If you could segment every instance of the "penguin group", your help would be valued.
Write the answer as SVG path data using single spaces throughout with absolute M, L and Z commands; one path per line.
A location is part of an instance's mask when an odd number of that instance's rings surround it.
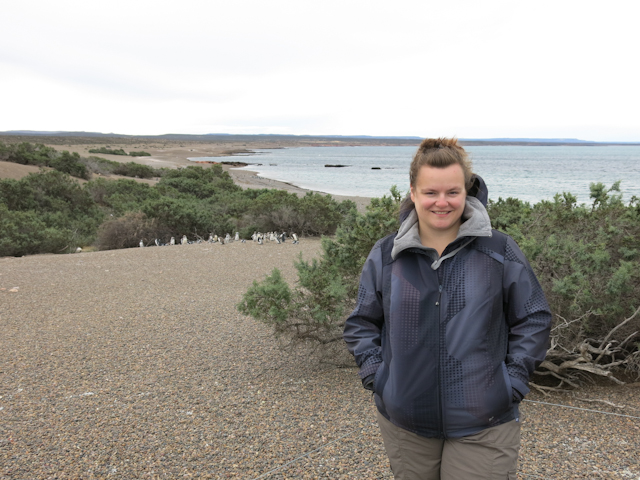
M 259 232 L 254 232 L 251 236 L 252 241 L 262 245 L 267 241 L 278 244 L 285 243 L 288 237 L 292 239 L 291 244 L 299 244 L 299 239 L 296 233 L 292 232 L 288 234 L 284 232 L 279 233 L 274 231 L 265 233 Z M 211 233 L 208 238 L 207 243 L 217 243 L 222 245 L 234 242 L 246 243 L 246 240 L 240 238 L 239 232 L 235 232 L 233 239 L 228 232 L 224 237 Z M 188 240 L 187 236 L 183 235 L 178 244 L 175 237 L 171 237 L 169 243 L 162 243 L 158 238 L 149 246 L 163 246 L 176 245 L 199 244 L 205 241 L 200 238 L 194 241 Z M 139 247 L 146 247 L 145 242 L 141 239 L 139 243 Z
M 266 241 L 273 242 L 277 244 L 285 243 L 288 237 L 286 232 L 279 233 L 274 231 L 272 232 L 263 233 L 261 232 L 254 232 L 251 237 L 253 241 L 261 245 Z M 292 240 L 292 244 L 298 244 L 299 240 L 296 233 L 291 232 L 289 236 Z

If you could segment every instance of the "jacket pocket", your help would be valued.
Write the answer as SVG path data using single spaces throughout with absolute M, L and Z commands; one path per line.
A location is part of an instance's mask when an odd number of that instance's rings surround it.
M 386 369 L 386 365 L 384 361 L 382 361 L 377 369 L 374 377 L 373 388 L 374 393 L 378 394 L 382 399 L 382 392 L 384 384 L 381 381 L 383 377 L 382 376 L 383 370 Z
M 507 404 L 509 405 L 513 403 L 513 392 L 510 377 L 508 373 L 508 370 L 505 362 L 502 362 L 502 368 L 504 379 L 506 390 L 507 400 Z

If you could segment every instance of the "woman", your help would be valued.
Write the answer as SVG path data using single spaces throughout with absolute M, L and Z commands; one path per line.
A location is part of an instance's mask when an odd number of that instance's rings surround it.
M 485 207 L 488 196 L 484 181 L 473 173 L 466 153 L 455 139 L 425 139 L 419 148 L 410 166 L 410 194 L 401 207 L 401 225 L 397 233 L 379 240 L 370 252 L 362 271 L 357 306 L 346 322 L 344 338 L 360 369 L 359 374 L 365 388 L 373 390 L 381 432 L 395 479 L 516 479 L 516 466 L 520 440 L 518 404 L 528 392 L 528 378 L 545 357 L 552 315 L 540 286 L 520 248 L 509 236 L 492 229 Z

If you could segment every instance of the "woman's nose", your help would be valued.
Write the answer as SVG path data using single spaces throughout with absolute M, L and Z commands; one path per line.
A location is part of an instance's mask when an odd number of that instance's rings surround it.
M 447 201 L 444 195 L 439 195 L 436 200 L 436 205 L 439 205 L 446 206 L 447 202 Z

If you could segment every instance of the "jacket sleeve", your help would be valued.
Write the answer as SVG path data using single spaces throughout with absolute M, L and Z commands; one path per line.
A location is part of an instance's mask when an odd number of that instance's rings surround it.
M 514 392 L 514 399 L 520 401 L 530 390 L 528 383 L 531 375 L 544 359 L 547 351 L 552 317 L 549 306 L 539 283 L 526 258 L 514 240 L 508 237 L 505 252 L 505 259 L 503 281 L 503 291 L 505 302 L 505 313 L 509 329 L 506 364 Z
M 349 351 L 355 358 L 356 363 L 360 367 L 359 376 L 363 381 L 375 373 L 382 361 L 381 350 L 381 339 L 384 320 L 384 313 L 382 301 L 382 255 L 379 241 L 371 251 L 364 265 L 361 276 L 356 307 L 346 321 L 343 336 Z

